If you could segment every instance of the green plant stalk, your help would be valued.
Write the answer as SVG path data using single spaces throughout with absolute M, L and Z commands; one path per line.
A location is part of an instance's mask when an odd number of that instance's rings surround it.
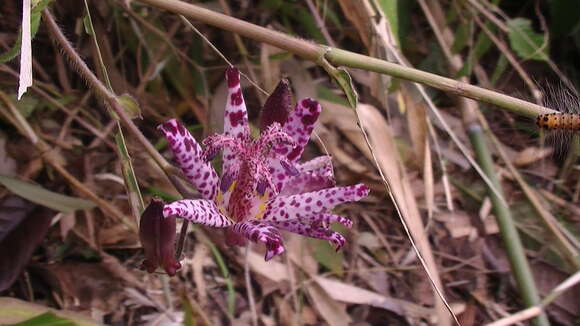
M 177 175 L 179 174 L 176 169 L 162 156 L 140 131 L 123 108 L 118 98 L 99 80 L 82 59 L 70 44 L 56 23 L 52 15 L 48 9 L 43 9 L 43 17 L 53 40 L 60 46 L 69 60 L 69 62 L 77 71 L 99 98 L 105 101 L 113 110 L 118 115 L 119 119 L 132 134 L 164 172 L 170 181 L 180 194 L 185 198 L 193 198 L 186 188 L 182 185 Z M 231 276 L 228 280 L 229 306 L 232 313 L 235 306 L 235 290 L 232 283 Z M 179 257 L 183 248 L 183 242 L 187 231 L 188 221 L 184 221 L 180 236 L 180 243 L 177 250 L 177 257 Z M 102 202 L 104 207 L 110 206 L 109 204 L 95 196 L 89 198 L 91 198 L 99 203 Z M 226 267 L 225 274 L 229 275 L 227 268 L 223 263 L 218 260 L 218 264 L 222 269 Z M 68 173 L 63 168 L 61 173 Z M 207 245 L 213 245 L 209 240 Z M 216 256 L 217 260 L 222 256 Z
M 228 306 L 228 312 L 232 317 L 234 316 L 236 299 L 235 296 L 235 291 L 232 278 L 228 268 L 221 254 L 215 245 L 208 238 L 205 245 L 209 246 L 215 258 L 215 260 L 220 269 L 223 276 L 225 280 L 228 294 L 227 302 Z
M 125 187 L 134 219 L 138 223 L 140 217 L 145 208 L 144 203 L 137 179 L 133 167 L 131 157 L 126 147 L 126 143 L 121 124 L 115 114 L 110 114 L 112 118 L 116 120 L 117 133 L 115 136 L 117 148 L 120 157 Z M 96 51 L 100 68 L 108 89 L 110 93 L 114 93 L 106 67 L 104 63 L 97 38 L 95 34 L 90 11 L 87 0 L 84 1 L 87 18 L 86 24 L 89 29 L 89 34 L 92 38 Z
M 70 61 L 70 63 L 95 93 L 97 97 L 101 99 L 107 103 L 119 117 L 121 121 L 125 126 L 137 139 L 137 140 L 165 173 L 171 181 L 175 184 L 173 176 L 178 174 L 175 169 L 154 147 L 140 131 L 125 111 L 116 95 L 109 91 L 90 69 L 70 44 L 56 23 L 50 11 L 46 9 L 42 13 L 50 33 L 54 40 L 61 48 Z
M 511 268 L 523 300 L 526 307 L 530 307 L 540 303 L 540 299 L 520 237 L 515 226 L 511 212 L 505 204 L 505 200 L 501 200 L 497 194 L 504 197 L 502 189 L 494 167 L 493 161 L 485 140 L 485 136 L 480 125 L 476 124 L 471 124 L 468 128 L 469 137 L 476 153 L 477 160 L 485 173 L 491 181 L 496 191 L 489 191 L 489 196 L 493 205 L 493 209 L 506 249 Z M 545 314 L 541 314 L 531 322 L 536 326 L 543 326 L 550 325 L 548 320 Z
M 547 231 L 551 233 L 555 246 L 559 249 L 560 253 L 573 269 L 580 270 L 580 255 L 573 244 L 568 240 L 562 230 L 564 229 L 550 212 L 540 204 L 539 198 L 537 194 L 527 183 L 513 165 L 499 142 L 495 136 L 488 132 L 487 135 L 492 141 L 497 149 L 500 156 L 502 158 L 513 177 L 520 186 L 527 198 L 529 202 L 539 216 Z
M 323 58 L 334 65 L 368 70 L 423 84 L 457 95 L 492 104 L 519 115 L 534 118 L 539 114 L 556 113 L 554 110 L 493 91 L 438 75 L 407 67 L 383 60 L 344 50 L 321 45 L 272 30 L 229 16 L 177 0 L 137 0 L 140 2 L 197 20 L 202 22 L 260 42 L 266 43 L 288 51 L 305 59 L 318 63 Z

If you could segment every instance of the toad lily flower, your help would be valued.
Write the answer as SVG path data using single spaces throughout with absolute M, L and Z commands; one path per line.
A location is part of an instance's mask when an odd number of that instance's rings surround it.
M 163 208 L 163 217 L 179 216 L 197 224 L 226 229 L 226 242 L 230 245 L 244 245 L 249 240 L 266 244 L 266 261 L 285 251 L 279 229 L 310 237 L 327 240 L 335 244 L 338 251 L 346 242 L 343 236 L 329 228 L 330 223 L 337 222 L 351 228 L 352 223 L 349 219 L 330 213 L 331 209 L 342 203 L 356 201 L 368 195 L 369 189 L 363 184 L 345 187 L 334 187 L 334 179 L 329 156 L 323 156 L 304 163 L 298 162 L 307 143 L 321 110 L 320 104 L 313 99 L 307 98 L 298 102 L 294 110 L 290 111 L 290 90 L 286 81 L 281 82 L 266 102 L 262 111 L 261 132 L 257 139 L 251 138 L 246 108 L 241 90 L 239 72 L 233 67 L 226 71 L 228 94 L 225 112 L 224 133 L 208 137 L 203 141 L 204 151 L 182 124 L 175 120 L 171 120 L 159 126 L 167 139 L 176 161 L 186 178 L 200 193 L 203 199 L 196 200 L 186 199 L 167 204 Z M 221 151 L 223 152 L 223 174 L 219 176 L 208 162 Z

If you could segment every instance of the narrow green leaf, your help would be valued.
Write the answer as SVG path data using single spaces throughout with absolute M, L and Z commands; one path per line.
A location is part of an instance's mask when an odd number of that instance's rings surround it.
M 44 306 L 8 297 L 0 297 L 0 324 L 4 325 L 33 326 L 37 325 L 48 326 L 66 326 L 70 325 L 81 326 L 100 326 L 101 324 L 83 315 L 73 312 L 48 308 Z
M 496 84 L 503 74 L 508 66 L 508 62 L 507 58 L 503 55 L 502 54 L 498 60 L 498 61 L 490 79 L 491 84 L 494 85 Z
M 314 258 L 323 266 L 338 276 L 342 276 L 344 272 L 343 265 L 344 256 L 341 251 L 337 252 L 327 241 L 325 241 L 314 239 L 308 239 L 309 243 L 312 247 L 314 249 L 313 254 Z
M 530 20 L 523 18 L 516 18 L 508 21 L 508 25 L 509 31 L 508 35 L 511 47 L 522 59 L 528 59 L 544 61 L 548 59 L 547 51 L 549 46 L 545 43 L 545 39 L 543 34 L 536 33 L 532 28 Z
M 341 67 L 340 68 L 336 68 L 329 63 L 323 56 L 318 62 L 325 70 L 338 84 L 344 92 L 348 100 L 350 106 L 354 109 L 356 109 L 358 102 L 358 94 L 355 89 L 353 84 L 352 79 L 347 70 Z
M 400 46 L 399 13 L 399 0 L 379 0 L 379 4 L 383 12 L 386 17 L 393 36 L 395 37 L 396 46 Z
M 197 326 L 197 323 L 195 317 L 194 319 L 195 314 L 193 310 L 192 305 L 188 297 L 184 294 L 181 298 L 183 310 L 184 310 L 184 316 L 183 325 L 186 326 Z
M 96 35 L 94 33 L 93 27 L 91 23 L 90 16 L 86 15 L 83 18 L 83 22 L 85 33 L 88 35 L 92 36 Z
M 77 210 L 81 210 L 94 208 L 96 205 L 91 201 L 59 194 L 48 190 L 38 185 L 21 181 L 17 179 L 0 175 L 0 184 L 4 185 L 10 191 L 34 203 L 65 213 L 71 213 Z
M 451 48 L 452 53 L 456 54 L 463 50 L 467 45 L 467 43 L 469 39 L 469 35 L 470 25 L 468 24 L 460 24 L 455 34 L 453 44 Z
M 128 94 L 122 94 L 124 95 L 117 96 L 117 100 L 118 100 L 125 111 L 129 116 L 132 119 L 138 118 L 142 118 L 141 111 L 141 109 L 135 98 Z
M 139 186 L 132 164 L 131 158 L 126 146 L 125 140 L 120 126 L 118 126 L 118 132 L 115 136 L 115 138 L 119 156 L 121 160 L 122 171 L 124 179 L 124 183 L 131 207 L 133 216 L 137 219 L 144 210 L 144 204 Z
M 488 36 L 484 33 L 480 32 L 477 40 L 474 47 L 473 51 L 473 60 L 477 62 L 481 58 L 491 49 L 492 43 Z M 495 26 L 488 26 L 488 27 L 492 32 L 496 30 Z
M 47 312 L 32 318 L 25 321 L 14 324 L 11 324 L 11 326 L 76 326 L 75 323 L 67 319 L 57 316 L 50 312 Z
M 31 39 L 33 39 L 37 33 L 41 18 L 41 11 L 53 0 L 37 0 L 32 2 L 33 6 L 30 17 L 31 21 Z M 20 48 L 22 40 L 22 34 L 21 29 L 18 33 L 18 37 L 13 47 L 9 50 L 1 55 L 0 56 L 0 63 L 9 61 L 19 55 L 21 49 Z
M 337 69 L 337 73 L 334 77 L 345 93 L 351 107 L 356 109 L 358 102 L 358 94 L 355 89 L 353 83 L 352 79 L 350 75 L 347 70 L 341 67 Z

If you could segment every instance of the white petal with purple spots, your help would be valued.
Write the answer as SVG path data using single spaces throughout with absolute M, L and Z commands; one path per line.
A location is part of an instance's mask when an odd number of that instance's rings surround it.
M 245 237 L 254 242 L 261 242 L 265 244 L 267 251 L 265 257 L 266 261 L 284 252 L 284 247 L 282 242 L 282 238 L 277 228 L 269 224 L 264 223 L 254 220 L 237 223 L 232 228 L 234 232 L 244 235 Z
M 226 70 L 226 77 L 228 89 L 224 119 L 224 134 L 242 141 L 245 141 L 250 138 L 250 134 L 247 111 L 241 87 L 239 69 L 231 67 Z M 239 161 L 230 150 L 226 148 L 223 152 L 223 171 L 229 174 L 231 170 L 236 170 L 239 165 Z
M 353 186 L 329 188 L 307 193 L 303 193 L 289 196 L 279 196 L 270 201 L 263 219 L 269 221 L 274 221 L 274 222 L 291 220 L 308 221 L 315 215 L 325 213 L 339 204 L 347 202 L 357 201 L 367 196 L 370 190 L 363 184 L 353 185 Z
M 176 161 L 189 182 L 199 191 L 203 198 L 210 200 L 214 199 L 217 193 L 219 179 L 213 167 L 203 159 L 201 148 L 189 132 L 179 121 L 172 119 L 162 124 L 158 127 L 164 134 L 174 155 Z
M 182 217 L 196 224 L 200 224 L 212 227 L 221 228 L 232 226 L 234 223 L 226 216 L 220 213 L 216 205 L 213 201 L 203 200 L 188 200 L 186 199 L 173 202 L 164 206 L 163 211 L 163 216 L 167 217 L 175 215 Z

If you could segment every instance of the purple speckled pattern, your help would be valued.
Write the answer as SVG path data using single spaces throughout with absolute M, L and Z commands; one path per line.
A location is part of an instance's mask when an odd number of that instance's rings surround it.
M 345 243 L 345 237 L 329 229 L 331 223 L 339 223 L 351 228 L 353 222 L 346 217 L 331 214 L 332 208 L 343 203 L 357 201 L 368 195 L 369 189 L 363 184 L 336 188 L 331 156 L 322 156 L 303 163 L 299 161 L 321 111 L 321 106 L 317 101 L 307 98 L 298 102 L 294 111 L 290 112 L 285 119 L 290 101 L 290 89 L 288 83 L 282 84 L 280 93 L 268 100 L 268 112 L 260 125 L 261 135 L 255 139 L 250 136 L 247 112 L 240 86 L 240 74 L 236 68 L 227 68 L 228 95 L 224 119 L 224 133 L 207 137 L 203 142 L 203 151 L 181 124 L 172 119 L 160 127 L 168 140 L 178 163 L 190 182 L 202 193 L 204 200 L 181 200 L 165 205 L 163 209 L 163 217 L 179 216 L 198 224 L 226 229 L 225 238 L 227 245 L 245 245 L 248 240 L 265 244 L 266 250 L 265 260 L 269 260 L 285 251 L 279 229 L 332 242 L 339 250 Z M 208 161 L 215 157 L 220 151 L 223 152 L 223 162 L 222 177 L 217 176 Z
M 220 213 L 216 205 L 213 201 L 205 200 L 190 200 L 186 199 L 173 202 L 164 206 L 163 211 L 163 216 L 168 217 L 176 215 L 184 218 L 196 224 L 200 224 L 212 227 L 221 228 L 232 226 L 234 223 L 227 217 Z
M 268 203 L 268 207 L 263 218 L 264 220 L 277 222 L 282 221 L 289 221 L 293 220 L 317 223 L 320 219 L 320 215 L 325 213 L 341 203 L 357 201 L 367 196 L 370 190 L 364 184 L 352 185 L 354 186 L 328 188 L 312 192 L 286 196 L 278 196 Z
M 225 73 L 228 89 L 224 119 L 224 134 L 233 138 L 241 140 L 244 140 L 250 137 L 250 134 L 247 111 L 241 87 L 239 69 L 232 67 L 227 68 Z M 229 171 L 234 171 L 238 169 L 240 162 L 227 147 L 223 152 L 223 169 L 225 172 L 236 173 Z
M 286 222 L 272 222 L 277 228 L 282 229 L 287 231 L 305 236 L 329 241 L 335 245 L 337 251 L 341 249 L 344 245 L 346 241 L 344 237 L 339 233 L 333 231 L 327 227 L 315 224 L 290 223 Z
M 314 191 L 335 186 L 336 182 L 335 181 L 331 159 L 327 154 L 313 159 L 304 163 L 298 163 L 295 165 L 298 171 L 298 175 L 294 176 L 289 176 L 286 180 L 281 190 L 280 195 L 290 195 Z
M 295 146 L 287 146 L 282 144 L 275 147 L 274 151 L 285 156 L 289 162 L 296 162 L 300 159 L 305 147 L 310 139 L 311 134 L 314 129 L 315 124 L 322 110 L 321 105 L 315 100 L 311 98 L 306 98 L 299 101 L 296 105 L 295 110 L 291 112 L 282 130 L 289 135 L 295 142 Z M 272 162 L 274 171 L 273 175 L 279 191 L 284 187 L 284 184 L 290 176 L 281 165 L 280 162 Z
M 237 223 L 233 226 L 232 230 L 236 233 L 243 235 L 248 239 L 254 242 L 261 242 L 265 244 L 266 248 L 265 260 L 267 261 L 275 256 L 284 252 L 284 250 L 282 238 L 277 228 L 269 224 L 260 222 L 256 220 L 249 220 L 251 221 Z
M 270 150 L 274 146 L 281 144 L 293 144 L 293 140 L 288 135 L 281 131 L 281 127 L 279 123 L 273 123 L 262 133 L 258 139 L 254 140 L 249 137 L 235 138 L 228 135 L 214 135 L 206 138 L 203 143 L 206 147 L 203 156 L 213 155 L 217 151 L 228 149 L 231 156 L 235 158 L 238 162 L 238 169 L 235 174 L 237 183 L 230 195 L 228 200 L 227 211 L 229 215 L 234 221 L 239 222 L 243 221 L 251 217 L 252 208 L 256 205 L 257 199 L 260 193 L 264 193 L 265 189 L 258 189 L 260 185 L 264 186 L 268 186 L 270 191 L 275 194 L 276 190 L 270 171 L 269 160 L 272 157 L 284 160 L 282 155 Z M 226 171 L 228 178 L 230 178 L 230 174 Z
M 215 199 L 219 178 L 212 166 L 203 159 L 201 148 L 189 132 L 179 121 L 172 119 L 160 125 L 158 129 L 162 131 L 166 138 L 177 162 L 180 168 L 190 183 L 199 191 L 203 198 L 210 200 Z
M 282 130 L 295 140 L 295 146 L 290 149 L 287 147 L 278 147 L 274 150 L 278 152 L 282 151 L 287 153 L 287 158 L 292 162 L 296 162 L 301 156 L 303 151 L 309 140 L 315 124 L 322 110 L 321 105 L 315 100 L 311 98 L 306 98 L 299 101 L 296 106 L 295 110 L 291 112 Z

